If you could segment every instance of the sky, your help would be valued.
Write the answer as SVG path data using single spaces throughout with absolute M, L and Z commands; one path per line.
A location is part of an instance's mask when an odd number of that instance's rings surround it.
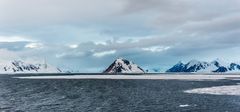
M 164 70 L 168 68 L 179 61 L 188 61 L 193 59 L 209 61 L 219 58 L 234 61 L 240 61 L 240 21 L 240 0 L 0 0 L 0 63 L 9 60 L 18 60 L 16 59 L 37 61 L 46 59 L 49 64 L 65 69 L 70 69 L 81 72 L 101 72 L 111 64 L 116 58 L 121 57 L 131 60 L 140 66 L 145 69 L 157 68 Z

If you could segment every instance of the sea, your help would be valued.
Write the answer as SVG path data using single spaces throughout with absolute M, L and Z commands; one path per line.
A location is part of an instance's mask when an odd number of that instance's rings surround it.
M 139 80 L 135 79 L 136 80 L 98 79 L 21 79 L 13 78 L 17 75 L 6 75 L 2 74 L 0 77 L 0 112 L 240 112 L 240 96 L 218 95 L 200 94 L 184 93 L 185 90 L 208 87 L 230 85 L 240 83 L 238 80 L 211 80 L 201 81 L 179 80 L 147 80 L 143 79 Z

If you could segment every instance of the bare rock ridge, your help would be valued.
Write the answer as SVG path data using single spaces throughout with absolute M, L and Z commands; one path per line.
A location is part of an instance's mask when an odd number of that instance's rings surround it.
M 103 73 L 114 73 L 112 74 L 117 73 L 145 73 L 143 69 L 138 66 L 138 65 L 133 63 L 132 61 L 128 61 L 128 60 L 121 58 L 119 58 L 115 60 Z

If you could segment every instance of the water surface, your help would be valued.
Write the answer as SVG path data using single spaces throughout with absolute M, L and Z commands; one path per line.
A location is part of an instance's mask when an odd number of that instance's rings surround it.
M 15 79 L 13 75 L 0 75 L 0 111 L 13 112 L 74 112 L 76 111 L 81 112 L 159 112 L 163 111 L 172 112 L 198 111 L 203 112 L 209 111 L 214 112 L 236 112 L 240 110 L 240 96 L 209 95 L 193 94 L 185 93 L 182 91 L 197 88 L 210 87 L 215 86 L 232 85 L 240 83 L 240 81 L 225 80 L 209 81 L 194 81 L 172 80 L 58 80 L 56 79 L 52 80 L 46 79 L 42 80 L 38 79 L 34 80 L 26 79 Z

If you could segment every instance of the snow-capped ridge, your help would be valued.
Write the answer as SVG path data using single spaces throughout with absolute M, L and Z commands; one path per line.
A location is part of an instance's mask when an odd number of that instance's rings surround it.
M 45 63 L 46 64 L 36 63 L 31 63 L 25 62 L 21 60 L 13 60 L 15 61 L 10 61 L 5 63 L 1 63 L 0 66 L 0 73 L 56 73 L 63 72 L 58 68 L 53 66 Z
M 230 65 L 231 64 L 227 61 L 222 59 L 216 58 L 218 59 L 212 60 L 214 61 L 210 62 L 218 67 L 225 66 L 225 67 Z
M 218 72 L 216 73 L 223 72 L 240 72 L 240 65 L 235 63 L 229 63 L 223 60 L 217 59 L 215 60 L 214 60 L 210 62 L 200 61 L 196 60 L 192 60 L 185 64 L 183 63 L 178 63 L 171 68 L 166 71 L 167 72 L 198 72 L 207 73 Z

